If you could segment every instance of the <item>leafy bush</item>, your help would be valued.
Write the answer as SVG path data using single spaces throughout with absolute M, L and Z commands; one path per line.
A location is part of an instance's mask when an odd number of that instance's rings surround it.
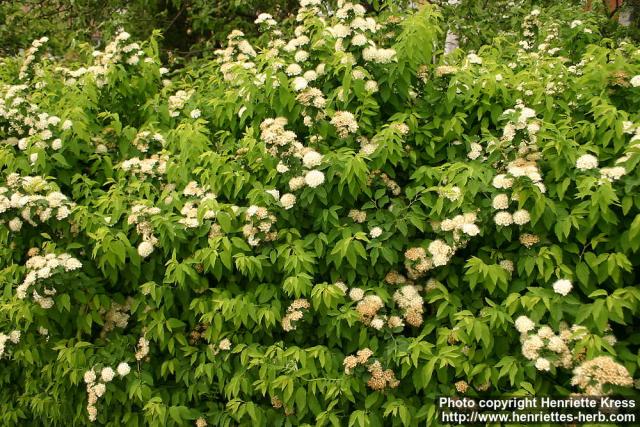
M 566 395 L 616 392 L 633 396 L 638 363 L 640 292 L 637 286 L 640 242 L 640 117 L 640 51 L 632 44 L 602 39 L 598 20 L 552 7 L 528 10 L 517 33 L 505 34 L 475 52 L 457 50 L 444 56 L 444 22 L 439 8 L 426 4 L 416 11 L 387 8 L 374 18 L 362 6 L 345 3 L 331 13 L 318 0 L 303 0 L 293 28 L 281 27 L 265 14 L 258 18 L 263 43 L 255 46 L 236 30 L 213 61 L 199 61 L 179 73 L 161 67 L 156 37 L 136 43 L 123 31 L 100 51 L 80 47 L 61 61 L 46 55 L 47 39 L 37 39 L 22 57 L 5 57 L 0 68 L 0 194 L 1 374 L 0 409 L 7 424 L 183 425 L 194 420 L 197 425 L 411 425 L 436 423 L 436 396 Z

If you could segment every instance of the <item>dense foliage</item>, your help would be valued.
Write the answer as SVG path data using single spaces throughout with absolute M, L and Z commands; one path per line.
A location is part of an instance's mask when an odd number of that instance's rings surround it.
M 303 0 L 290 25 L 278 24 L 272 16 L 261 14 L 255 24 L 263 34 L 254 42 L 235 30 L 214 57 L 172 72 L 161 63 L 156 35 L 142 43 L 121 30 L 98 51 L 80 44 L 61 59 L 48 55 L 47 38 L 39 38 L 21 55 L 3 57 L 0 72 L 0 409 L 6 424 L 33 425 L 251 425 L 434 425 L 437 396 L 619 394 L 638 396 L 640 290 L 637 286 L 640 257 L 640 49 L 631 42 L 602 38 L 606 21 L 575 6 L 537 7 L 519 1 L 520 24 L 497 33 L 492 45 L 444 54 L 445 37 L 457 5 L 423 5 L 416 9 L 380 8 L 373 16 L 361 5 L 343 2 L 330 10 L 320 0 Z

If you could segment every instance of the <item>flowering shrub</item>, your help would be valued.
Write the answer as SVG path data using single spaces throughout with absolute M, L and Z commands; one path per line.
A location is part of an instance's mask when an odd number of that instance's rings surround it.
M 440 9 L 430 4 L 407 12 L 389 9 L 374 19 L 362 5 L 344 2 L 331 11 L 318 0 L 302 0 L 292 28 L 262 14 L 255 23 L 265 32 L 255 44 L 235 30 L 215 58 L 172 72 L 161 65 L 155 39 L 135 43 L 122 31 L 100 51 L 81 51 L 65 62 L 46 55 L 46 39 L 38 39 L 24 56 L 4 58 L 0 70 L 0 265 L 2 293 L 0 317 L 1 411 L 8 424 L 60 423 L 122 425 L 301 425 L 413 425 L 436 422 L 436 396 L 537 395 L 615 392 L 637 396 L 639 288 L 640 186 L 640 50 L 631 43 L 600 40 L 598 22 L 549 9 L 530 9 L 517 33 L 503 33 L 493 46 L 444 54 L 445 26 Z

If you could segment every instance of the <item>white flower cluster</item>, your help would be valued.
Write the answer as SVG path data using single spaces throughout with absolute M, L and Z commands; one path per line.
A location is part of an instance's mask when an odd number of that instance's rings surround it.
M 396 51 L 391 48 L 386 49 L 384 48 L 376 48 L 374 44 L 365 48 L 362 53 L 363 59 L 366 61 L 371 61 L 375 63 L 382 64 L 387 64 L 393 62 L 396 58 Z
M 600 175 L 600 182 L 612 182 L 621 179 L 627 172 L 625 166 L 614 166 L 612 167 L 604 167 L 599 169 Z M 576 168 L 581 171 L 586 171 L 598 168 L 598 158 L 589 154 L 584 154 L 577 159 L 576 164 Z M 626 154 L 617 159 L 616 164 L 623 163 L 630 159 L 630 154 Z M 640 140 L 640 127 L 636 129 L 636 135 L 635 140 Z M 640 143 L 632 144 L 630 148 L 636 148 L 640 147 Z M 634 139 L 630 140 L 634 142 Z
M 256 69 L 256 64 L 251 60 L 257 55 L 255 50 L 251 45 L 244 37 L 244 33 L 238 30 L 234 30 L 227 36 L 228 44 L 226 49 L 220 49 L 215 51 L 223 78 L 229 83 L 238 87 L 246 83 L 242 73 L 248 72 L 252 80 L 257 84 L 263 84 L 265 76 L 257 76 Z
M 165 153 L 155 154 L 148 158 L 142 159 L 135 157 L 124 161 L 115 167 L 122 169 L 127 172 L 141 180 L 145 180 L 147 178 L 160 177 L 166 173 L 167 162 L 169 161 L 169 155 Z
M 584 360 L 585 350 L 582 346 L 576 346 L 581 341 L 589 338 L 589 331 L 581 325 L 574 325 L 570 327 L 564 322 L 560 323 L 559 333 L 555 333 L 551 327 L 544 325 L 537 329 L 534 322 L 526 316 L 519 316 L 515 322 L 515 327 L 521 335 L 522 353 L 525 358 L 533 362 L 537 370 L 544 371 L 550 371 L 552 367 L 570 369 L 576 364 Z M 617 341 L 613 335 L 608 335 L 601 338 L 612 346 Z
M 69 119 L 63 121 L 60 117 L 43 112 L 36 103 L 29 100 L 25 91 L 30 87 L 26 85 L 0 85 L 0 118 L 7 119 L 9 135 L 13 135 L 0 142 L 1 145 L 13 146 L 22 151 L 26 151 L 30 156 L 31 163 L 36 163 L 38 156 L 38 150 L 44 150 L 50 148 L 54 150 L 60 150 L 63 146 L 62 138 L 64 132 L 72 127 L 72 123 Z
M 0 333 L 0 360 L 4 355 L 6 350 L 6 346 L 7 342 L 11 342 L 13 344 L 19 344 L 21 336 L 21 331 L 17 330 L 14 330 L 7 335 L 3 333 Z
M 483 62 L 481 57 L 474 53 L 469 53 L 467 56 L 467 60 L 469 64 L 481 65 Z
M 286 193 L 280 197 L 280 203 L 286 211 L 290 209 L 295 205 L 296 201 L 296 196 L 290 193 Z
M 584 154 L 577 159 L 576 164 L 576 168 L 583 171 L 594 169 L 598 167 L 598 161 L 597 157 L 589 154 Z
M 270 154 L 281 159 L 276 169 L 279 173 L 288 173 L 294 166 L 294 159 L 298 159 L 296 162 L 306 169 L 306 172 L 302 171 L 303 175 L 295 176 L 289 180 L 289 187 L 291 191 L 295 191 L 305 186 L 312 188 L 316 188 L 324 183 L 325 179 L 324 173 L 314 168 L 322 164 L 323 156 L 311 148 L 305 146 L 298 141 L 295 133 L 284 128 L 287 123 L 286 118 L 279 117 L 274 119 L 267 119 L 261 123 L 261 139 L 266 144 L 267 150 Z M 289 195 L 287 200 L 280 202 L 286 207 L 285 202 L 290 206 L 296 201 Z
M 267 26 L 268 27 L 272 27 L 278 24 L 277 23 L 277 22 L 270 14 L 266 13 L 260 13 L 254 23 L 259 24 L 263 24 Z
M 316 88 L 312 87 L 308 87 L 296 96 L 296 100 L 306 107 L 312 107 L 316 109 L 320 110 L 324 109 L 327 101 L 322 91 Z M 324 117 L 324 113 L 319 115 L 316 115 L 316 119 L 320 119 Z
M 243 234 L 250 246 L 257 246 L 263 241 L 269 242 L 277 240 L 278 233 L 274 226 L 276 222 L 276 217 L 268 212 L 268 211 L 265 207 L 261 207 L 254 205 L 252 205 L 246 209 L 245 215 L 247 223 L 242 227 Z
M 572 288 L 573 287 L 571 281 L 570 281 L 566 279 L 560 279 L 555 282 L 552 286 L 554 292 L 563 296 L 564 296 L 568 295 Z
M 302 79 L 305 83 L 305 89 L 296 96 L 296 100 L 305 107 L 302 113 L 304 123 L 307 127 L 311 127 L 315 123 L 326 118 L 326 112 L 324 111 L 327 101 L 322 91 L 314 87 L 307 87 L 305 82 L 314 80 L 318 78 L 318 72 L 310 70 L 306 72 L 303 77 L 297 77 L 294 81 L 294 86 L 296 85 L 295 81 Z
M 96 421 L 98 413 L 96 405 L 99 398 L 103 396 L 106 392 L 106 384 L 110 382 L 115 378 L 116 372 L 122 378 L 129 374 L 131 370 L 130 366 L 125 362 L 121 362 L 117 367 L 115 372 L 111 367 L 107 366 L 103 367 L 100 371 L 100 379 L 94 367 L 84 373 L 84 381 L 86 385 L 87 397 L 87 411 L 89 419 L 92 422 Z
M 458 215 L 451 219 L 445 219 L 439 223 L 439 229 L 446 232 L 452 232 L 454 241 L 457 243 L 467 237 L 476 237 L 480 232 L 480 228 L 475 223 L 477 219 L 477 214 L 470 212 L 462 215 Z
M 130 37 L 129 33 L 122 31 L 116 35 L 115 39 L 106 45 L 104 51 L 93 51 L 93 61 L 91 65 L 87 67 L 83 67 L 73 70 L 63 67 L 58 67 L 58 70 L 68 77 L 65 82 L 66 85 L 84 84 L 87 80 L 80 78 L 86 75 L 93 76 L 98 87 L 102 87 L 106 85 L 108 76 L 117 66 L 126 64 L 134 66 L 138 65 L 144 57 L 143 63 L 154 63 L 153 59 L 149 57 L 145 58 L 146 54 L 138 43 L 124 44 Z
M 18 232 L 22 228 L 23 220 L 33 226 L 38 226 L 37 221 L 44 223 L 53 217 L 59 221 L 67 218 L 76 204 L 69 201 L 67 197 L 55 189 L 51 183 L 47 182 L 44 178 L 37 176 L 23 176 L 13 173 L 6 177 L 6 187 L 0 187 L 0 214 L 13 210 L 20 211 L 20 217 L 16 217 L 9 221 L 9 229 L 13 232 Z
M 157 238 L 154 234 L 153 226 L 151 221 L 152 217 L 160 214 L 161 212 L 160 208 L 147 206 L 143 204 L 137 204 L 131 207 L 131 213 L 128 217 L 127 221 L 129 225 L 136 225 L 136 232 L 142 237 L 142 241 L 138 247 L 138 254 L 143 258 L 147 258 L 153 251 L 158 242 Z
M 501 145 L 495 144 L 492 149 L 502 149 L 508 153 L 515 138 L 517 131 L 521 130 L 525 131 L 518 147 L 517 153 L 518 157 L 506 165 L 507 174 L 497 174 L 493 179 L 492 184 L 496 189 L 506 190 L 512 188 L 516 179 L 522 177 L 528 178 L 543 194 L 547 190 L 542 180 L 542 176 L 536 162 L 541 158 L 536 145 L 536 136 L 540 128 L 536 118 L 535 111 L 525 106 L 522 102 L 518 101 L 515 108 L 504 112 L 508 115 L 512 115 L 516 118 L 507 124 L 504 129 Z M 494 216 L 494 221 L 498 226 L 507 227 L 513 224 L 521 226 L 529 223 L 531 219 L 529 211 L 525 209 L 518 209 L 512 213 L 507 210 L 510 202 L 510 195 L 503 193 L 499 193 L 492 199 L 492 207 L 498 211 Z M 511 196 L 512 201 L 517 199 L 517 194 Z
M 372 228 L 369 233 L 370 237 L 375 239 L 376 238 L 380 237 L 383 233 L 382 227 L 376 226 Z
M 498 211 L 494 217 L 494 222 L 500 226 L 507 227 L 513 224 L 520 225 L 524 225 L 530 222 L 530 213 L 525 209 L 519 209 L 511 213 L 507 211 L 510 202 L 509 195 L 503 193 L 499 193 L 492 199 L 492 207 Z
M 29 253 L 34 255 L 28 259 L 25 265 L 27 273 L 23 281 L 16 289 L 16 294 L 19 299 L 25 299 L 30 288 L 45 281 L 55 275 L 60 273 L 73 271 L 82 267 L 81 261 L 65 253 L 57 255 L 52 253 L 41 256 L 36 254 L 40 251 L 36 250 Z M 48 288 L 43 285 L 40 290 L 43 294 L 42 296 L 37 289 L 33 289 L 32 294 L 33 300 L 43 308 L 48 309 L 55 305 L 52 296 L 56 294 L 56 288 Z

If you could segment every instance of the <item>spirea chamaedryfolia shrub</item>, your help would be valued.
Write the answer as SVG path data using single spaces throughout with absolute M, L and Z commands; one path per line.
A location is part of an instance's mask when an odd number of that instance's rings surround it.
M 532 9 L 524 18 L 520 34 L 505 34 L 480 51 L 443 53 L 446 24 L 434 5 L 403 12 L 390 10 L 374 19 L 360 5 L 343 2 L 330 12 L 318 0 L 303 0 L 292 29 L 262 14 L 256 21 L 265 34 L 253 43 L 236 30 L 215 58 L 172 73 L 159 64 L 156 42 L 134 43 L 124 31 L 100 51 L 81 50 L 65 61 L 46 55 L 46 39 L 40 39 L 20 58 L 4 58 L 0 70 L 0 276 L 2 288 L 0 319 L 0 408 L 5 424 L 206 425 L 412 425 L 437 423 L 437 396 L 553 395 L 619 393 L 633 395 L 638 359 L 640 292 L 636 286 L 640 244 L 640 117 L 640 51 L 633 44 L 599 40 L 598 27 L 587 19 L 571 21 L 545 9 Z M 589 39 L 580 52 L 571 43 L 577 36 Z

